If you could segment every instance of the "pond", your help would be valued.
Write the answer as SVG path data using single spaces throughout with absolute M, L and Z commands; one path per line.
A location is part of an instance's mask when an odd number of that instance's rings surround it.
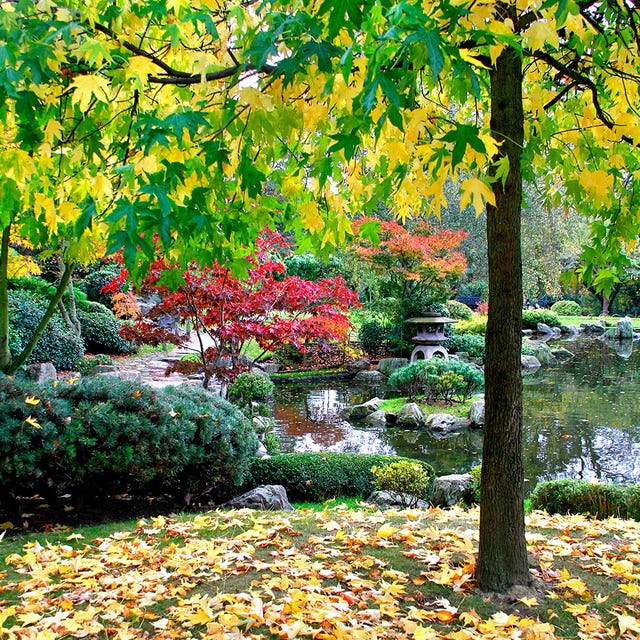
M 632 353 L 624 344 L 582 338 L 561 344 L 576 356 L 565 364 L 543 368 L 523 379 L 525 479 L 531 490 L 537 481 L 565 477 L 614 482 L 640 482 L 640 344 L 635 344 Z M 427 432 L 387 428 L 357 427 L 343 419 L 342 410 L 345 406 L 365 401 L 373 397 L 392 397 L 392 392 L 382 384 L 358 384 L 348 381 L 315 382 L 276 385 L 275 405 L 276 431 L 280 437 L 283 451 L 333 451 L 394 454 L 424 460 L 432 464 L 438 475 L 467 471 L 481 462 L 482 434 L 481 430 L 470 430 L 445 437 L 436 437 Z

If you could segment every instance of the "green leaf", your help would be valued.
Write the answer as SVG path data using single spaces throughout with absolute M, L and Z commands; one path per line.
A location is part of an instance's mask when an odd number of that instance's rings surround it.
M 471 146 L 475 150 L 482 153 L 486 152 L 486 148 L 484 142 L 478 137 L 478 129 L 473 125 L 460 124 L 456 123 L 455 130 L 451 130 L 441 138 L 443 141 L 455 143 L 452 155 L 452 169 L 463 160 L 467 145 Z
M 174 292 L 186 284 L 184 275 L 181 269 L 168 269 L 162 272 L 158 280 L 158 285 L 167 287 L 170 291 Z

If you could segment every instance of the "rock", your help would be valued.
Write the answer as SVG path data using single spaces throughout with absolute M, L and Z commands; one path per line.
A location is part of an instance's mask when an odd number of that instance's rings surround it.
M 378 410 L 382 400 L 376 397 L 362 404 L 350 406 L 345 408 L 345 414 L 349 420 L 361 420 Z
M 468 419 L 470 426 L 475 427 L 484 427 L 485 408 L 485 404 L 484 400 L 478 400 L 473 402 L 470 406 L 468 415 Z
M 223 506 L 227 508 L 238 509 L 247 508 L 261 510 L 272 510 L 293 511 L 294 509 L 288 499 L 285 488 L 281 485 L 264 485 L 256 488 L 227 502 Z
M 429 503 L 409 494 L 386 491 L 375 491 L 367 498 L 367 502 L 374 504 L 380 507 L 396 507 L 429 508 Z
M 537 323 L 536 333 L 543 334 L 551 336 L 560 335 L 560 329 L 553 327 L 553 328 L 548 325 L 544 323 Z
M 373 382 L 382 381 L 385 377 L 382 373 L 376 370 L 368 370 L 366 371 L 360 371 L 355 375 L 354 380 L 358 381 L 362 381 Z
M 376 427 L 386 426 L 387 421 L 386 412 L 383 410 L 377 410 L 365 417 L 363 421 L 365 425 Z
M 255 365 L 255 369 L 259 370 L 263 373 L 269 375 L 267 374 L 277 373 L 283 366 L 277 363 L 266 362 L 264 363 L 260 363 Z
M 580 333 L 580 329 L 577 327 L 573 325 L 561 325 L 560 327 L 560 331 L 562 335 L 566 335 L 573 336 L 577 335 Z
M 39 383 L 41 383 L 50 380 L 57 380 L 57 373 L 53 363 L 49 362 L 45 363 L 35 363 L 27 366 L 26 370 L 28 377 Z
M 621 357 L 626 360 L 632 355 L 633 351 L 633 340 L 619 340 L 613 343 L 613 347 L 616 353 Z
M 90 371 L 90 375 L 109 374 L 115 374 L 119 373 L 119 369 L 116 365 L 112 365 L 98 364 L 93 367 Z
M 360 372 L 368 370 L 372 364 L 368 358 L 361 358 L 349 364 L 347 368 L 348 374 L 355 375 Z
M 532 350 L 534 355 L 540 363 L 542 365 L 547 365 L 552 364 L 556 361 L 549 346 L 542 341 L 534 340 L 530 340 L 526 343 Z
M 142 382 L 142 375 L 140 371 L 136 371 L 130 370 L 132 371 L 120 371 L 118 375 L 120 379 L 133 382 Z
M 397 369 L 407 365 L 409 362 L 409 360 L 405 358 L 384 358 L 379 361 L 377 369 L 386 376 L 388 376 Z
M 525 336 L 530 336 L 534 334 L 533 330 L 529 329 L 523 329 L 522 331 L 522 335 Z
M 462 501 L 471 502 L 474 500 L 474 481 L 471 474 L 450 474 L 452 475 L 443 476 L 436 478 L 434 482 L 431 501 L 434 506 L 445 507 L 450 507 Z
M 524 370 L 531 372 L 540 368 L 541 364 L 539 360 L 535 356 L 522 354 L 521 357 L 521 365 Z
M 564 362 L 576 356 L 573 353 L 563 347 L 559 347 L 551 350 L 554 357 L 557 361 Z
M 612 339 L 610 340 L 616 339 L 619 337 L 617 328 L 615 327 L 610 327 L 605 330 L 604 337 L 606 339 Z
M 581 329 L 586 333 L 591 333 L 601 335 L 605 333 L 604 321 L 598 321 L 596 322 L 587 322 L 581 324 Z
M 631 319 L 628 316 L 618 321 L 616 328 L 620 339 L 633 339 L 633 327 Z
M 396 427 L 413 429 L 414 428 L 423 428 L 426 424 L 426 416 L 417 403 L 407 403 L 400 408 L 396 414 Z
M 264 443 L 260 442 L 258 446 L 258 448 L 255 454 L 255 457 L 260 458 L 268 458 L 270 457 Z
M 426 427 L 433 431 L 442 432 L 446 433 L 460 430 L 469 426 L 469 424 L 466 419 L 445 413 L 437 413 L 431 414 L 426 418 Z

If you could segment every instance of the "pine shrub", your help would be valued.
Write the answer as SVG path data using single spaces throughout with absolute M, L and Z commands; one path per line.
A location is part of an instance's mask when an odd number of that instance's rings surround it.
M 81 332 L 87 351 L 112 354 L 126 354 L 132 351 L 132 344 L 120 336 L 120 331 L 122 327 L 122 321 L 117 318 L 110 309 L 99 303 L 93 302 L 88 304 L 86 310 L 78 310 L 77 315 L 81 325 Z
M 452 353 L 465 352 L 470 356 L 476 358 L 484 358 L 485 354 L 485 339 L 483 335 L 469 333 L 465 334 L 456 334 L 448 338 L 444 344 L 448 351 Z

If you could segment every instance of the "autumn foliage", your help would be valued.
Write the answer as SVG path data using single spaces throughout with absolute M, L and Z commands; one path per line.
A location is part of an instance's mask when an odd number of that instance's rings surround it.
M 277 346 L 291 345 L 303 352 L 311 345 L 327 345 L 331 341 L 345 342 L 351 325 L 347 313 L 350 307 L 358 304 L 357 295 L 347 287 L 342 277 L 307 281 L 295 276 L 285 276 L 285 267 L 277 258 L 276 248 L 282 249 L 287 244 L 279 234 L 268 233 L 263 235 L 254 254 L 249 259 L 249 266 L 245 280 L 235 277 L 228 268 L 215 263 L 209 268 L 193 264 L 184 270 L 161 257 L 153 262 L 137 293 L 144 296 L 157 295 L 161 299 L 146 314 L 135 319 L 134 324 L 124 329 L 124 337 L 136 343 L 158 344 L 164 342 L 183 344 L 190 338 L 184 327 L 191 328 L 197 337 L 199 361 L 182 361 L 170 369 L 184 373 L 205 372 L 205 387 L 213 374 L 228 381 L 251 364 L 240 358 L 250 340 L 254 340 L 265 353 Z M 115 291 L 128 276 L 124 268 L 119 277 L 108 287 Z

